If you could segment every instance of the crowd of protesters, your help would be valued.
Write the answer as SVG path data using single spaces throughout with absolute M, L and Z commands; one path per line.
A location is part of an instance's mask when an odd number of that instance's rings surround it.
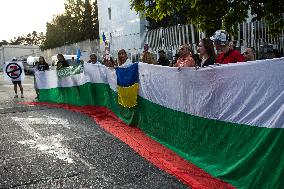
M 242 62 L 251 61 L 255 61 L 255 53 L 254 49 L 250 47 L 246 48 L 242 55 L 237 49 L 236 51 L 234 42 L 230 40 L 230 35 L 226 31 L 222 30 L 217 30 L 212 37 L 200 39 L 197 50 L 198 54 L 194 54 L 191 46 L 186 44 L 180 46 L 178 53 L 174 57 L 173 61 L 171 61 L 167 58 L 164 50 L 158 50 L 159 57 L 157 61 L 154 56 L 149 50 L 148 44 L 144 44 L 144 50 L 140 59 L 141 62 L 151 64 L 165 66 L 177 67 L 179 71 L 183 67 L 194 67 L 197 69 L 205 67 L 216 64 L 224 64 Z M 110 53 L 109 49 L 110 48 L 106 47 L 103 57 L 102 61 L 100 62 L 96 54 L 91 54 L 87 63 L 100 65 L 104 65 L 111 68 L 116 67 L 126 67 L 132 63 L 128 57 L 127 52 L 123 49 L 119 50 L 117 55 L 117 59 L 114 59 Z M 44 71 L 49 70 L 49 66 L 45 61 L 44 57 L 41 56 L 35 66 L 36 71 Z M 58 60 L 56 69 L 59 70 L 70 66 L 67 60 L 66 61 L 63 54 L 58 54 L 57 57 Z M 271 52 L 267 58 L 274 58 L 278 57 L 276 52 Z M 37 96 L 37 99 L 39 94 L 35 81 L 35 88 Z M 74 65 L 77 65 L 73 62 L 76 62 L 73 57 L 72 61 Z M 17 92 L 15 89 L 16 96 L 17 98 Z M 14 83 L 16 87 L 18 83 Z
M 168 59 L 164 50 L 159 50 L 158 53 L 159 57 L 156 61 L 154 54 L 150 53 L 148 44 L 144 44 L 144 50 L 140 58 L 140 62 L 151 64 L 165 66 L 178 67 L 178 69 L 185 67 L 194 67 L 199 68 L 205 67 L 216 64 L 224 64 L 242 62 L 251 61 L 255 61 L 255 50 L 251 47 L 246 48 L 242 55 L 236 48 L 236 45 L 234 41 L 231 41 L 230 35 L 226 31 L 222 30 L 217 30 L 212 37 L 208 38 L 204 38 L 200 40 L 197 50 L 198 54 L 194 54 L 191 46 L 186 44 L 181 45 L 177 53 L 172 61 Z M 127 52 L 122 48 L 118 53 L 118 58 L 114 59 L 110 54 L 108 48 L 106 48 L 102 63 L 100 63 L 108 67 L 124 66 L 131 63 L 127 56 Z M 97 61 L 97 55 L 91 54 L 89 63 L 97 64 L 100 62 L 92 61 L 92 56 L 96 56 Z M 272 53 L 266 58 L 277 58 L 276 53 Z

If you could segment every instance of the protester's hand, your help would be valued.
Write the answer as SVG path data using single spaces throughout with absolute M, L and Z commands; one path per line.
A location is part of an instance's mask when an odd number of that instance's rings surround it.
M 113 71 L 114 70 L 116 69 L 113 67 L 108 67 L 109 69 Z

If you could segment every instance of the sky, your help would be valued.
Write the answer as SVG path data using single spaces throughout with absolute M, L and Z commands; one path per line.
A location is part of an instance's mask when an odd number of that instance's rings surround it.
M 50 22 L 54 15 L 60 14 L 64 12 L 64 4 L 65 0 L 0 0 L 0 8 L 1 6 L 0 15 L 0 25 L 1 23 L 0 31 L 0 41 L 5 40 L 9 41 L 11 39 L 18 36 L 25 35 L 32 32 L 32 31 L 43 32 L 45 33 L 46 27 L 46 22 Z

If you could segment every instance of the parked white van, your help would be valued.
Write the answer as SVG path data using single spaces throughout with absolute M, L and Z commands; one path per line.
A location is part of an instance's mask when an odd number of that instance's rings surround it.
M 34 67 L 35 63 L 39 61 L 39 57 L 37 57 L 29 56 L 27 59 L 26 63 L 24 65 L 24 69 L 26 74 L 34 74 Z

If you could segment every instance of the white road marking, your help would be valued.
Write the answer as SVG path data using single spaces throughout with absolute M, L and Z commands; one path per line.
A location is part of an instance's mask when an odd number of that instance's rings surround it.
M 21 144 L 30 146 L 30 148 L 34 148 L 39 150 L 46 154 L 52 155 L 53 156 L 68 163 L 74 163 L 72 156 L 77 158 L 85 165 L 90 169 L 95 169 L 92 165 L 81 158 L 80 155 L 65 147 L 61 142 L 62 141 L 66 139 L 60 134 L 44 137 L 42 136 L 33 129 L 30 125 L 33 124 L 41 124 L 56 125 L 60 124 L 64 125 L 68 128 L 70 129 L 68 120 L 61 119 L 48 116 L 43 116 L 46 118 L 31 118 L 33 117 L 26 118 L 12 117 L 11 119 L 17 122 L 21 127 L 24 130 L 31 136 L 35 139 L 23 141 L 19 141 L 17 142 Z

